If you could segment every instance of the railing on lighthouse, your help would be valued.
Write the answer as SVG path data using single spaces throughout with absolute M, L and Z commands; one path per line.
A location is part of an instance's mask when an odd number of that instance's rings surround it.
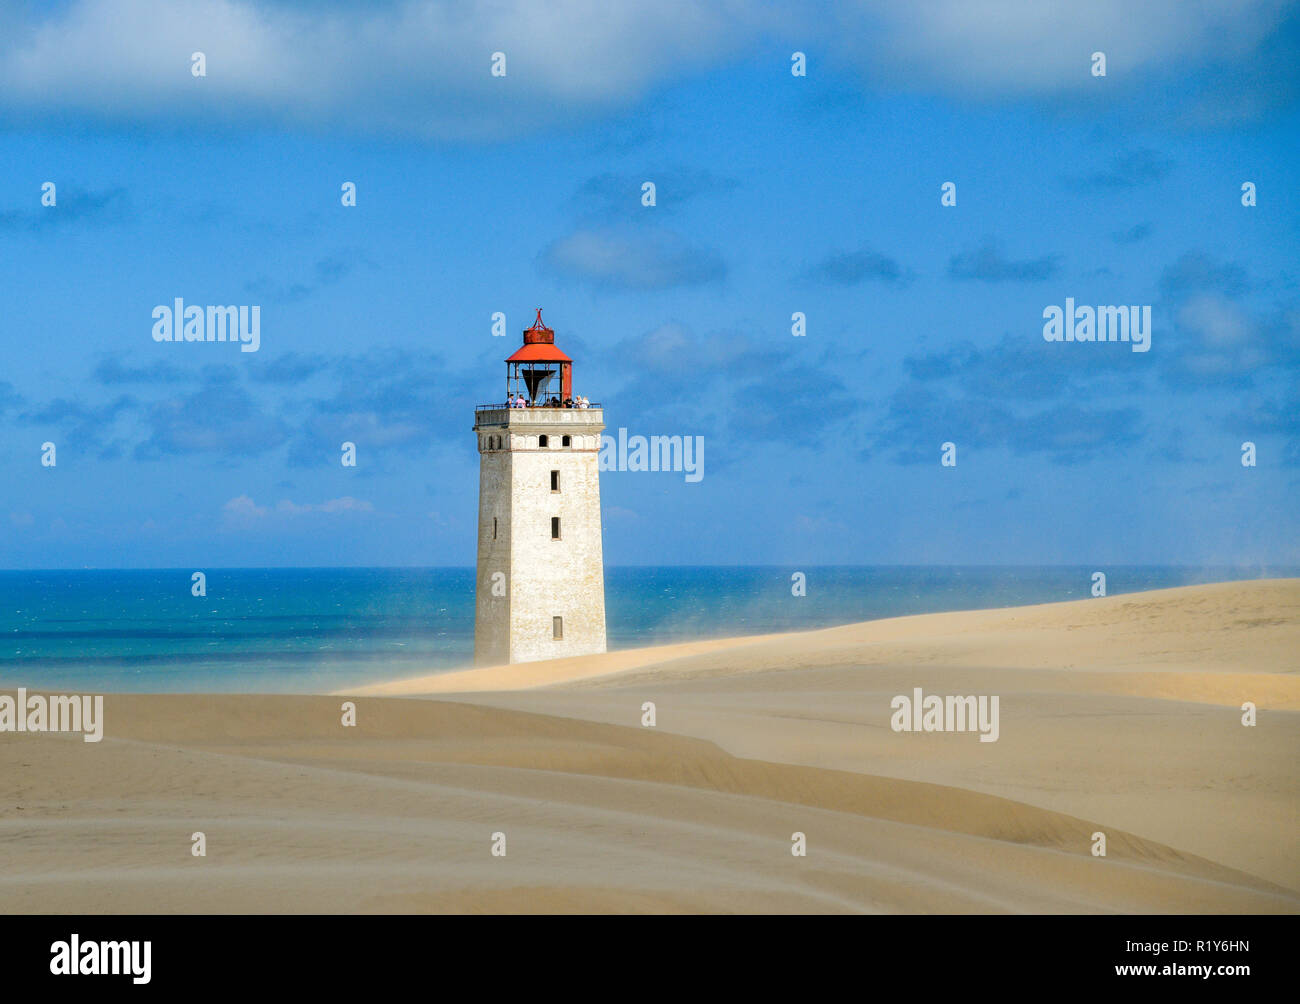
M 508 401 L 504 402 L 474 405 L 476 415 L 485 412 L 501 410 L 506 411 L 523 411 L 556 410 L 556 406 L 536 405 L 526 405 L 522 408 L 510 405 Z M 557 410 L 568 410 L 574 411 L 589 410 L 602 410 L 603 404 L 596 402 L 589 402 L 584 409 L 561 407 Z

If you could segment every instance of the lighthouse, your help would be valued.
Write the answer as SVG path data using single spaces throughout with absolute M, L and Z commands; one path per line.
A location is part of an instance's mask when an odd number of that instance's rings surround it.
M 506 360 L 506 402 L 477 406 L 474 426 L 480 458 L 480 474 L 475 623 L 475 661 L 479 664 L 513 663 L 605 652 L 606 642 L 598 457 L 604 425 L 602 407 L 575 393 L 572 359 L 556 346 L 554 330 L 544 325 L 539 307 L 534 324 L 523 332 L 523 345 Z

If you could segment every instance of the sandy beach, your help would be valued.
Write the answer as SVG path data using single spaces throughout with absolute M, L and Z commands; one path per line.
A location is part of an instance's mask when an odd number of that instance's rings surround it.
M 1215 584 L 1039 606 L 905 617 L 806 633 L 696 642 L 546 662 L 436 674 L 323 696 L 107 695 L 104 741 L 86 744 L 79 736 L 0 733 L 0 907 L 4 912 L 1127 912 L 1300 913 L 1300 579 Z M 1001 714 L 997 742 L 966 732 L 894 732 L 890 700 L 917 689 L 936 695 L 997 695 Z M 344 701 L 356 702 L 356 726 L 341 725 Z M 193 833 L 206 835 L 206 857 L 191 855 Z M 1256 725 L 1242 725 L 1244 701 L 1258 707 Z M 807 856 L 791 855 L 794 833 L 805 834 Z M 1097 832 L 1106 834 L 1106 857 L 1091 853 Z M 493 834 L 505 834 L 506 855 L 493 856 Z M 642 725 L 645 703 L 654 703 L 655 727 Z

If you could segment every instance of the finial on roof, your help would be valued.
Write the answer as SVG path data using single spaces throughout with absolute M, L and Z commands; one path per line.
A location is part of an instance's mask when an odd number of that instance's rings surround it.
M 538 343 L 554 343 L 554 331 L 544 324 L 541 316 L 542 308 L 538 307 L 534 324 L 523 332 L 525 344 Z

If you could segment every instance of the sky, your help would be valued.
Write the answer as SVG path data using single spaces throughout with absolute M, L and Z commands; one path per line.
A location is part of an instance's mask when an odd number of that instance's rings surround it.
M 703 436 L 703 475 L 613 470 L 601 475 L 606 564 L 1161 564 L 1259 567 L 1300 564 L 1300 11 L 1293 2 L 953 2 L 697 3 L 308 3 L 303 0 L 72 0 L 0 5 L 0 568 L 473 565 L 478 479 L 473 407 L 502 398 L 506 359 L 539 308 L 574 363 L 574 390 L 602 404 L 608 433 Z M 154 341 L 153 309 L 174 302 L 260 307 L 260 346 Z M 1044 310 L 1073 303 L 1151 307 L 1151 345 L 1044 340 Z M 340 464 L 342 442 L 356 443 L 356 467 Z

